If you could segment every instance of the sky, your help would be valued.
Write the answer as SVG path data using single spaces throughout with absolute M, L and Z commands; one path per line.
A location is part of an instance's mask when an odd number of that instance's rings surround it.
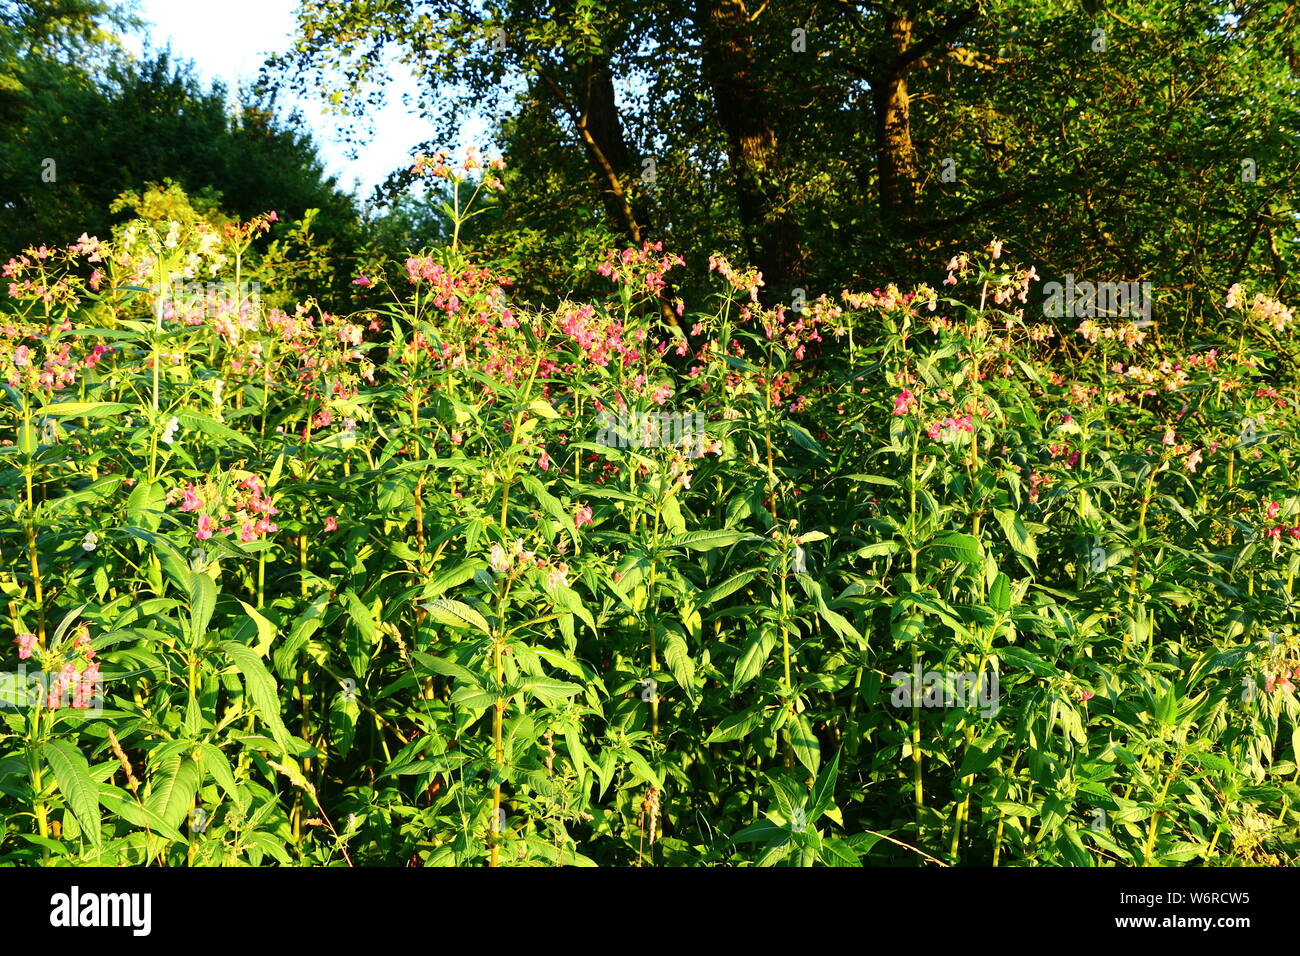
M 205 82 L 221 78 L 233 93 L 241 83 L 250 86 L 266 56 L 289 49 L 294 23 L 295 0 L 139 0 L 140 17 L 152 24 L 144 30 L 151 47 L 162 50 L 169 42 L 175 57 L 192 60 Z M 339 132 L 347 118 L 326 116 L 319 101 L 301 100 L 295 102 L 313 135 L 327 170 L 338 177 L 341 188 L 351 191 L 359 184 L 362 197 L 397 167 L 409 165 L 413 148 L 430 134 L 429 125 L 403 106 L 402 96 L 417 89 L 414 80 L 408 75 L 394 77 L 384 109 L 374 115 L 371 139 L 360 142 L 356 158 L 351 158 Z M 474 120 L 463 125 L 461 143 L 448 144 L 455 149 L 469 143 L 467 137 L 483 131 L 482 121 Z M 143 41 L 132 39 L 135 52 L 142 52 Z

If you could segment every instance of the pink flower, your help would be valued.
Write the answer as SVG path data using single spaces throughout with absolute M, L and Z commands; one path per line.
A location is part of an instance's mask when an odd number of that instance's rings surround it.
M 546 582 L 548 589 L 554 589 L 558 587 L 567 587 L 567 580 L 566 576 L 568 569 L 566 563 L 562 563 L 557 566 L 548 570 Z
M 373 281 L 364 274 L 359 274 L 357 278 L 353 280 L 352 284 L 363 287 L 369 287 L 373 285 Z
M 324 525 L 324 530 L 327 532 L 331 532 L 337 530 L 338 525 L 335 517 L 331 516 L 326 518 Z
M 1266 517 L 1271 520 L 1276 518 L 1280 510 L 1280 503 L 1276 501 L 1271 501 L 1267 507 L 1266 512 Z
M 240 529 L 240 541 L 243 543 L 249 543 L 255 540 L 257 536 L 257 531 L 256 524 L 250 519 L 243 522 Z
M 509 561 L 506 553 L 500 544 L 493 544 L 490 550 L 489 559 L 489 563 L 491 568 L 498 573 L 503 573 L 509 568 Z
M 1166 428 L 1162 440 L 1162 444 L 1165 446 L 1172 446 L 1175 442 L 1175 430 L 1172 428 Z
M 195 537 L 199 540 L 207 540 L 213 536 L 212 523 L 212 518 L 208 515 L 204 514 L 199 516 L 197 530 Z
M 1085 702 L 1091 699 L 1095 696 L 1094 692 L 1085 690 L 1080 695 L 1080 700 Z
M 587 525 L 592 524 L 593 512 L 591 508 L 587 506 L 583 506 L 575 513 L 574 520 L 575 528 L 579 529 Z
M 549 471 L 551 460 L 549 455 L 547 452 L 543 451 L 537 462 L 540 469 L 544 471 Z
M 1202 453 L 1200 449 L 1196 449 L 1189 454 L 1185 462 L 1185 469 L 1189 472 L 1195 472 L 1202 459 Z
M 198 510 L 202 507 L 202 502 L 194 489 L 193 484 L 187 484 L 183 493 L 181 511 L 188 512 Z
M 905 388 L 895 398 L 894 416 L 900 416 L 910 413 L 916 405 L 917 401 L 915 395 Z
M 34 633 L 25 633 L 17 636 L 15 640 L 19 647 L 19 659 L 29 659 L 32 655 L 32 649 L 35 645 L 36 637 Z

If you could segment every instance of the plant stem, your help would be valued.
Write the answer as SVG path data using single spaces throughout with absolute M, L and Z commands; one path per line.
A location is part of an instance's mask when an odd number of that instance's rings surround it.
M 494 703 L 493 720 L 494 753 L 498 780 L 494 785 L 493 798 L 492 823 L 491 827 L 492 835 L 490 866 L 497 867 L 499 863 L 499 843 L 501 834 L 499 825 L 502 793 L 500 779 L 503 769 L 504 758 L 503 747 L 503 713 L 506 702 L 501 697 L 503 678 L 503 666 L 501 652 L 502 639 L 493 639 L 493 665 L 498 697 Z

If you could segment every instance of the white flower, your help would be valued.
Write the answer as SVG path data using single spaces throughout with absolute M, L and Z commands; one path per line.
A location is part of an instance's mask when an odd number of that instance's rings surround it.
M 86 552 L 90 552 L 96 549 L 98 541 L 97 535 L 93 531 L 87 533 L 81 542 L 81 546 Z
M 172 416 L 162 436 L 162 440 L 165 444 L 170 445 L 174 442 L 176 432 L 179 430 L 180 424 L 177 416 Z
M 793 572 L 802 574 L 807 572 L 805 551 L 802 547 L 796 546 L 793 551 L 792 562 L 792 568 Z

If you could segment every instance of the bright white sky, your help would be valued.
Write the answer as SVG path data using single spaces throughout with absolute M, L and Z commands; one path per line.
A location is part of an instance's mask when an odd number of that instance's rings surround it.
M 139 0 L 140 16 L 153 25 L 146 30 L 151 46 L 160 50 L 170 42 L 175 57 L 193 60 L 203 81 L 222 79 L 233 93 L 240 84 L 250 85 L 267 55 L 289 49 L 294 22 L 295 0 Z M 346 147 L 338 133 L 345 118 L 325 116 L 320 102 L 300 101 L 297 105 L 312 132 L 328 172 L 338 176 L 341 187 L 351 191 L 359 181 L 363 196 L 397 167 L 409 165 L 413 148 L 429 135 L 429 126 L 403 104 L 403 94 L 415 91 L 415 82 L 408 76 L 394 78 L 385 108 L 373 117 L 373 139 L 360 143 L 357 159 L 348 159 Z M 465 137 L 482 134 L 484 127 L 480 120 L 462 126 L 462 143 L 448 145 L 459 148 L 471 141 Z M 135 42 L 135 51 L 140 53 L 142 44 Z

